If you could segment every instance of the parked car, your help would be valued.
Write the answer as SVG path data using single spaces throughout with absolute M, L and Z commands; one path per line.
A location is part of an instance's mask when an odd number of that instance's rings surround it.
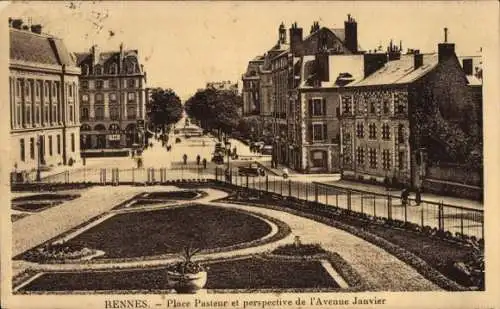
M 215 163 L 216 164 L 223 164 L 224 162 L 224 157 L 223 153 L 217 152 L 213 154 L 212 159 L 211 161 Z
M 248 167 L 239 167 L 238 172 L 239 175 L 242 176 L 247 176 L 254 177 L 261 176 L 265 176 L 265 171 L 259 165 L 255 163 L 251 163 Z
M 261 153 L 264 155 L 272 155 L 273 147 L 272 145 L 266 145 L 261 148 Z

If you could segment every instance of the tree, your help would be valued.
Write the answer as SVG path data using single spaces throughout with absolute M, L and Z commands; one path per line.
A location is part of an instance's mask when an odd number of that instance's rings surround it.
M 148 115 L 150 120 L 155 127 L 159 127 L 163 128 L 168 125 L 173 124 L 179 121 L 182 117 L 183 108 L 180 99 L 174 91 L 171 89 L 156 88 L 152 90 L 152 101 L 148 104 L 148 108 L 149 112 Z
M 207 89 L 200 90 L 187 100 L 185 106 L 186 112 L 190 118 L 194 118 L 200 122 L 202 128 L 208 130 L 216 129 L 220 132 L 229 133 L 236 129 L 239 123 L 240 117 L 238 110 L 242 105 L 242 97 L 235 93 L 230 91 L 221 91 L 209 88 Z

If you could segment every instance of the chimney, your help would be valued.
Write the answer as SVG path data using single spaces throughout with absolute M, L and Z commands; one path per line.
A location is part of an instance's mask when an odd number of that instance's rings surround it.
M 38 34 L 41 34 L 42 32 L 42 25 L 38 24 L 34 25 L 32 25 L 31 28 L 31 32 Z
M 315 67 L 316 72 L 317 80 L 321 82 L 325 82 L 329 81 L 329 56 L 327 51 L 321 51 L 316 54 L 316 57 L 315 61 L 316 69 Z
M 289 30 L 290 38 L 290 49 L 294 56 L 301 56 L 304 54 L 303 41 L 303 29 L 298 27 L 296 21 Z
M 282 22 L 279 28 L 279 43 L 282 44 L 286 44 L 286 29 L 284 23 Z
M 392 40 L 391 38 L 390 44 L 387 50 L 388 52 L 388 60 L 391 61 L 395 60 L 399 60 L 401 56 L 401 52 L 396 45 L 394 45 Z
M 450 57 L 455 56 L 455 44 L 451 43 L 448 43 L 448 28 L 444 28 L 444 43 L 439 43 L 438 46 L 438 61 L 441 62 L 445 61 L 450 58 Z
M 345 44 L 346 46 L 351 52 L 356 53 L 358 52 L 358 48 L 357 27 L 357 23 L 354 18 L 352 18 L 350 14 L 348 14 L 348 18 L 346 22 L 344 23 L 345 29 Z
M 22 19 L 16 19 L 12 20 L 12 27 L 16 29 L 20 30 L 22 29 L 23 21 Z
M 419 68 L 423 65 L 423 54 L 420 54 L 419 50 L 415 50 L 414 53 L 414 70 L 418 69 Z
M 473 75 L 473 62 L 471 58 L 467 58 L 469 59 L 464 59 L 462 60 L 462 64 L 463 70 L 466 75 Z
M 364 65 L 364 76 L 365 78 L 372 74 L 381 68 L 387 63 L 388 59 L 388 57 L 386 53 L 373 53 L 369 54 L 365 54 L 363 55 Z

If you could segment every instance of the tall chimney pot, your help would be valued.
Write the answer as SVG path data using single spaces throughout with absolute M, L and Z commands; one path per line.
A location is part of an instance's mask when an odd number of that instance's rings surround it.
M 448 39 L 448 28 L 445 27 L 444 30 L 444 42 L 447 43 Z

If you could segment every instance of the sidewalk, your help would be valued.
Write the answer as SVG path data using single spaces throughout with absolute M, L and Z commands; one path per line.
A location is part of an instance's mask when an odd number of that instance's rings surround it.
M 290 168 L 280 164 L 278 164 L 278 168 L 271 168 L 271 158 L 267 158 L 267 160 L 260 160 L 255 162 L 263 168 L 270 174 L 277 176 L 283 176 L 283 169 L 287 167 L 289 177 L 295 180 L 300 181 L 317 181 L 322 179 L 325 181 L 331 181 L 339 179 L 339 174 L 328 174 L 324 173 L 320 174 L 310 174 L 312 173 L 306 174 L 300 173 Z
M 484 206 L 481 202 L 473 200 L 466 199 L 447 196 L 438 195 L 429 193 L 422 193 L 421 196 L 423 201 L 426 201 L 438 203 L 443 203 L 449 205 L 472 208 L 477 209 L 483 210 Z M 360 183 L 344 180 L 339 180 L 337 181 L 318 181 L 319 183 L 336 186 L 348 189 L 351 189 L 381 194 L 387 194 L 388 192 L 385 187 L 370 184 Z M 400 196 L 401 194 L 401 190 L 390 190 L 389 192 L 393 195 Z M 410 195 L 410 199 L 415 199 L 415 193 L 411 191 Z

